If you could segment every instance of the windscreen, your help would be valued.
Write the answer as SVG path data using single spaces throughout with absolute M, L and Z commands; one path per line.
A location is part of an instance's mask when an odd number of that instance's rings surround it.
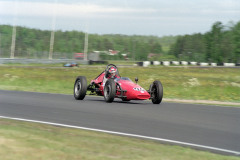
M 122 77 L 120 78 L 116 78 L 115 81 L 125 80 L 128 81 L 132 81 L 130 78 L 126 77 Z

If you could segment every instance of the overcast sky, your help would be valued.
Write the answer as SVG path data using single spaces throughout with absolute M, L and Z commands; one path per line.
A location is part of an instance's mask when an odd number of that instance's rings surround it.
M 57 30 L 70 30 L 87 31 L 90 33 L 104 34 L 151 35 L 159 36 L 170 35 L 179 35 L 197 33 L 204 33 L 210 30 L 211 27 L 214 22 L 219 21 L 226 25 L 231 21 L 236 22 L 240 21 L 240 0 L 84 0 L 86 1 L 80 0 L 0 0 L 0 24 L 4 24 L 17 25 L 40 29 L 49 30 L 53 28 Z

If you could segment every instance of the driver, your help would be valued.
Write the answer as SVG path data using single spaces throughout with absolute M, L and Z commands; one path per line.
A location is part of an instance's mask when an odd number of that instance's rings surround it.
M 103 81 L 103 86 L 107 80 L 111 78 L 116 79 L 114 78 L 118 78 L 117 73 L 117 69 L 113 67 L 111 67 L 108 71 L 107 75 L 104 76 Z
M 116 70 L 114 67 L 111 67 L 109 70 L 109 77 L 107 78 L 116 78 L 117 77 L 116 74 L 117 71 Z

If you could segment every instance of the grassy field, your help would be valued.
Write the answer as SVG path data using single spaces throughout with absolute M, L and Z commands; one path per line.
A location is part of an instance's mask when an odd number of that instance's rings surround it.
M 137 75 L 139 79 L 139 84 L 146 89 L 148 89 L 151 83 L 155 80 L 159 80 L 162 82 L 164 89 L 164 98 L 190 99 L 197 100 L 214 100 L 219 101 L 240 102 L 240 68 L 203 68 L 171 67 L 162 67 L 152 67 L 148 68 L 138 67 L 120 67 L 119 69 L 121 76 L 130 77 L 133 81 Z M 73 93 L 73 85 L 76 77 L 83 74 L 89 82 L 103 71 L 105 67 L 100 65 L 96 66 L 84 66 L 84 65 L 77 68 L 56 68 L 59 66 L 51 67 L 38 67 L 34 66 L 28 67 L 22 66 L 0 66 L 0 89 L 29 91 L 71 94 Z
M 29 160 L 61 160 L 82 160 L 87 159 L 96 160 L 121 159 L 142 160 L 140 159 L 149 160 L 221 160 L 240 160 L 240 157 L 226 156 L 202 151 L 198 151 L 188 148 L 170 145 L 165 145 L 152 141 L 125 137 L 112 135 L 90 131 L 80 130 L 41 124 L 0 119 L 0 157 L 4 160 L 16 160 L 20 159 Z

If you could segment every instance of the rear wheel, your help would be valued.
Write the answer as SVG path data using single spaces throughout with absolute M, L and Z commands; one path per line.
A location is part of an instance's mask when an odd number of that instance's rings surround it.
M 86 77 L 82 76 L 81 76 L 77 77 L 77 78 L 74 85 L 74 96 L 76 100 L 83 100 L 85 97 L 87 89 L 87 82 Z
M 108 79 L 106 83 L 105 82 L 104 91 L 104 97 L 105 101 L 109 103 L 113 102 L 114 99 L 116 94 L 116 87 L 115 83 L 113 79 Z
M 154 81 L 151 86 L 150 88 L 152 100 L 153 105 L 154 104 L 160 104 L 162 100 L 163 94 L 163 89 L 162 85 L 160 81 Z

